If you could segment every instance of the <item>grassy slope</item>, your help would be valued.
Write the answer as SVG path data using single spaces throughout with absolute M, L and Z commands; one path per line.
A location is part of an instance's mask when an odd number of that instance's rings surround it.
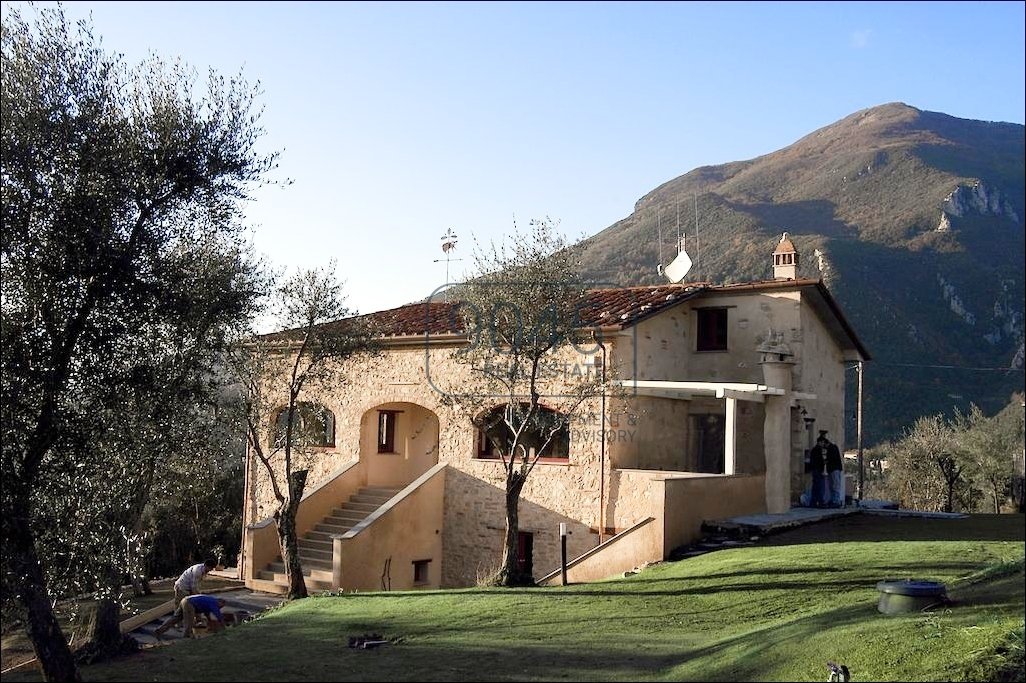
M 855 517 L 793 531 L 752 548 L 722 551 L 684 562 L 660 564 L 630 578 L 560 589 L 470 590 L 312 598 L 274 612 L 220 636 L 173 645 L 119 662 L 85 669 L 86 680 L 825 680 L 827 659 L 848 664 L 857 680 L 957 680 L 967 672 L 979 677 L 979 663 L 1007 633 L 1023 625 L 1024 589 L 1021 562 L 1009 573 L 974 581 L 958 580 L 995 563 L 1023 557 L 1024 518 L 1020 515 L 956 521 Z M 877 613 L 875 583 L 882 578 L 911 576 L 946 581 L 957 607 L 921 615 L 885 617 Z M 369 633 L 403 638 L 401 643 L 370 651 L 349 650 L 346 637 Z

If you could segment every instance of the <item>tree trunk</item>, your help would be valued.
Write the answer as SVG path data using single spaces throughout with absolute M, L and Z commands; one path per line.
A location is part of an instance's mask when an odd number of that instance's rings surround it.
M 111 598 L 104 598 L 94 602 L 94 609 L 89 630 L 89 638 L 91 643 L 99 649 L 108 650 L 112 652 L 120 649 L 122 637 L 120 629 L 120 606 Z
M 953 499 L 954 495 L 955 481 L 949 480 L 947 483 L 947 496 L 946 501 L 943 512 L 949 513 L 953 512 Z
M 288 588 L 287 599 L 292 600 L 306 598 L 308 595 L 298 550 L 298 537 L 296 529 L 296 513 L 298 506 L 293 504 L 291 500 L 287 500 L 281 506 L 275 516 L 281 554 L 289 587 Z
M 1000 513 L 1000 505 L 999 484 L 992 481 L 992 490 L 994 511 L 995 515 Z
M 76 650 L 75 654 L 79 662 L 90 663 L 106 660 L 123 654 L 127 654 L 137 650 L 138 646 L 135 640 L 122 634 L 120 627 L 120 605 L 112 598 L 103 598 L 94 602 L 94 610 L 90 620 L 88 642 Z
M 30 505 L 19 495 L 14 507 L 20 514 L 7 516 L 4 520 L 5 539 L 4 548 L 16 580 L 15 597 L 26 613 L 27 634 L 32 644 L 33 650 L 41 666 L 44 680 L 49 681 L 81 681 L 80 675 L 66 638 L 54 614 L 28 520 Z
M 509 587 L 516 586 L 533 585 L 533 578 L 522 573 L 520 569 L 519 546 L 519 522 L 518 513 L 519 499 L 523 486 L 523 481 L 517 474 L 507 480 L 507 489 L 505 498 L 506 518 L 505 541 L 501 568 L 495 579 L 496 585 Z
M 152 589 L 147 578 L 144 576 L 138 576 L 133 573 L 130 577 L 131 584 L 134 596 L 137 597 L 152 595 Z

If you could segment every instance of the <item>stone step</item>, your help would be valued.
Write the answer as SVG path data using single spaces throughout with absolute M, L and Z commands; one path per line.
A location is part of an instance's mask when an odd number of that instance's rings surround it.
M 323 540 L 307 538 L 298 539 L 298 544 L 301 550 L 307 550 L 325 552 L 331 553 L 333 550 L 333 543 L 331 539 Z
M 358 495 L 353 497 L 342 506 L 342 510 L 362 511 L 371 512 L 380 507 L 390 499 L 384 498 L 367 497 Z
M 310 560 L 331 562 L 334 553 L 330 550 L 311 549 L 300 546 L 299 552 L 299 556 L 303 562 Z
M 303 568 L 304 575 L 307 575 L 308 570 L 316 569 L 327 570 L 332 570 L 332 560 L 330 557 L 326 558 L 320 557 L 314 558 L 300 554 L 300 563 Z M 274 571 L 284 572 L 284 564 L 280 555 L 270 564 L 278 568 Z
M 331 568 L 332 564 L 332 554 L 326 554 L 310 555 L 301 550 L 299 556 L 300 562 L 304 569 L 309 567 L 316 568 Z M 284 565 L 280 555 L 272 562 Z
M 315 530 L 306 533 L 304 540 L 310 542 L 332 544 L 334 532 L 319 531 Z
M 364 513 L 344 506 L 342 507 L 333 509 L 329 516 L 334 517 L 347 519 L 356 522 L 361 521 L 368 515 Z
M 331 590 L 331 582 L 330 578 L 324 578 L 318 575 L 304 577 L 308 591 L 327 591 Z M 284 573 L 269 571 L 266 570 L 259 572 L 259 578 L 276 584 L 284 587 L 288 586 L 286 577 Z
M 355 518 L 351 516 L 336 516 L 332 515 L 321 520 L 321 524 L 351 528 L 363 520 L 366 517 Z
M 339 535 L 343 534 L 352 528 L 349 526 L 341 526 L 337 524 L 325 524 L 321 523 L 314 526 L 314 532 L 321 532 L 329 534 L 335 534 Z
M 377 495 L 384 495 L 393 496 L 403 489 L 405 487 L 362 487 L 357 493 L 365 493 Z

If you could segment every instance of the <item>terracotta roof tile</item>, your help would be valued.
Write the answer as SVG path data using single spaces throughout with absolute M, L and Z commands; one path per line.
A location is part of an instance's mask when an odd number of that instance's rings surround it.
M 783 280 L 773 280 L 717 285 L 702 283 L 672 284 L 588 290 L 587 300 L 581 308 L 582 327 L 629 327 L 666 308 L 705 293 L 727 293 L 758 290 L 797 288 L 821 284 L 817 279 Z M 378 329 L 383 337 L 391 338 L 456 335 L 464 333 L 462 321 L 459 315 L 459 303 L 452 301 L 432 301 L 415 303 L 325 324 L 331 326 L 344 325 L 356 321 L 366 321 Z M 261 336 L 267 340 L 287 340 L 293 331 L 289 330 Z
M 601 327 L 616 326 L 622 328 L 630 326 L 651 315 L 665 308 L 695 296 L 703 290 L 705 285 L 698 283 L 690 283 L 589 290 L 586 303 L 582 306 L 581 313 L 585 327 Z

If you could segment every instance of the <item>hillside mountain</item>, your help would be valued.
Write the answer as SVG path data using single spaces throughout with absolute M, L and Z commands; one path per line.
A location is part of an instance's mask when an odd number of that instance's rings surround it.
M 975 402 L 991 414 L 1006 404 L 1012 391 L 1022 391 L 1024 351 L 1024 221 L 1026 214 L 1023 125 L 961 119 L 894 103 L 860 111 L 810 134 L 784 149 L 747 161 L 697 168 L 654 189 L 637 202 L 632 214 L 582 243 L 583 259 L 589 279 L 626 285 L 660 283 L 656 268 L 661 249 L 664 264 L 672 258 L 678 218 L 696 265 L 688 279 L 727 282 L 771 277 L 770 254 L 782 232 L 787 230 L 801 255 L 800 277 L 823 277 L 875 358 L 866 371 L 866 438 L 870 443 L 895 436 L 918 415 L 943 412 Z M 693 203 L 698 210 L 697 240 Z M 1013 369 L 1008 371 L 981 370 L 994 367 Z

